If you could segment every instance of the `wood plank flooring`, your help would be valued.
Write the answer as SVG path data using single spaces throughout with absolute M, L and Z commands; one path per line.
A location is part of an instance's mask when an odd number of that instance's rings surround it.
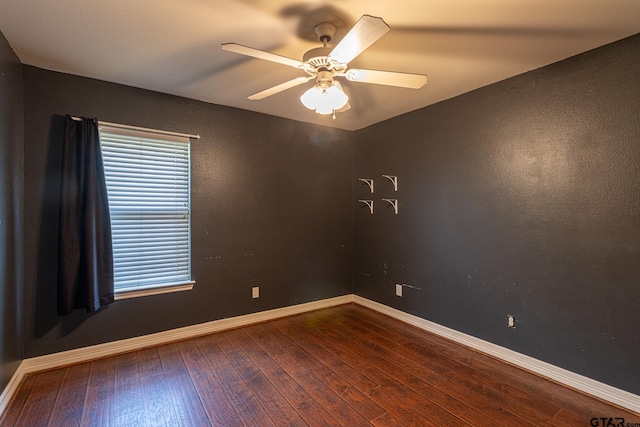
M 640 416 L 559 385 L 505 363 L 357 305 L 348 304 L 246 327 L 26 376 L 0 422 L 4 426 L 388 426 L 591 426 L 593 418 L 624 418 L 627 424 L 640 427 Z

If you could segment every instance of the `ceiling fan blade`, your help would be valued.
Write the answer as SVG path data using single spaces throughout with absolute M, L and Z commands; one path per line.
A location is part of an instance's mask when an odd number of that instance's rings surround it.
M 362 69 L 349 69 L 345 74 L 347 80 L 357 82 L 369 83 L 392 86 L 406 88 L 419 89 L 427 83 L 427 75 L 393 72 Z
M 303 68 L 305 64 L 300 61 L 286 57 L 268 52 L 245 46 L 234 43 L 223 43 L 220 47 L 224 50 L 240 54 L 256 58 L 286 65 L 296 68 Z
M 283 91 L 294 87 L 307 82 L 313 78 L 313 76 L 309 76 L 307 77 L 299 77 L 257 93 L 248 97 L 249 100 L 260 100 Z
M 382 18 L 367 15 L 363 15 L 339 43 L 335 47 L 329 55 L 329 58 L 339 63 L 346 64 L 355 58 L 372 44 L 390 30 L 390 27 L 386 24 Z

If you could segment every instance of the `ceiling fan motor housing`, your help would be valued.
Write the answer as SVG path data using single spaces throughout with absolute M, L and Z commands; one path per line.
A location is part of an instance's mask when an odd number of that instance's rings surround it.
M 321 67 L 329 68 L 330 64 L 328 58 L 329 53 L 332 51 L 332 48 L 326 47 L 318 47 L 320 48 L 315 48 L 308 51 L 303 55 L 303 61 L 313 65 L 317 68 L 323 68 Z
M 328 47 L 322 47 L 318 48 L 315 48 L 308 51 L 303 55 L 303 60 L 305 64 L 305 70 L 308 74 L 313 75 L 322 70 L 332 71 L 334 74 L 342 72 L 346 69 L 346 64 L 342 64 L 332 60 L 328 56 L 332 49 Z

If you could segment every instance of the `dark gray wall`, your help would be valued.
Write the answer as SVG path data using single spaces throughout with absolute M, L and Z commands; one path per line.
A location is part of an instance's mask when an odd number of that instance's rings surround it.
M 636 36 L 370 127 L 358 133 L 354 159 L 354 199 L 369 198 L 368 189 L 356 178 L 375 178 L 376 213 L 370 216 L 366 208 L 355 209 L 355 293 L 640 395 L 640 222 L 640 35 Z M 380 198 L 398 198 L 400 213 L 396 217 Z M 381 174 L 399 175 L 399 189 L 396 194 Z M 421 289 L 405 288 L 403 298 L 395 297 L 395 283 L 406 283 Z M 506 328 L 506 315 L 516 315 L 517 329 Z
M 25 357 L 29 357 L 347 293 L 354 290 L 358 294 L 638 394 L 640 343 L 637 303 L 640 298 L 640 165 L 639 70 L 640 36 L 634 37 L 354 133 L 333 130 L 89 79 L 24 67 L 25 154 L 24 213 Z M 55 316 L 55 295 L 59 142 L 63 114 L 95 116 L 102 120 L 203 135 L 193 146 L 193 272 L 197 282 L 195 291 L 120 301 L 94 316 L 79 312 L 67 317 Z M 9 109 L 0 120 L 2 137 L 2 190 L 11 200 L 0 212 L 11 217 L 12 224 L 0 226 L 0 244 L 20 247 L 20 208 L 21 147 L 19 95 L 20 76 L 7 80 L 3 79 L 1 108 Z M 2 373 L 5 383 L 19 355 L 19 316 L 15 310 L 18 291 L 5 280 L 3 298 L 3 345 Z M 21 283 L 20 250 L 3 257 L 3 275 Z M 371 197 L 359 177 L 376 179 L 376 212 L 372 216 L 356 200 Z M 16 70 L 15 54 L 2 47 L 2 67 Z M 395 217 L 381 198 L 398 198 L 401 212 Z M 404 298 L 394 297 L 394 283 L 407 283 L 421 289 L 405 288 Z M 399 175 L 399 190 L 396 194 L 381 174 Z M 516 330 L 506 328 L 507 313 L 518 318 Z M 249 288 L 260 285 L 262 298 L 252 301 Z
M 22 65 L 2 34 L 0 32 L 0 323 L 0 389 L 4 389 L 20 363 L 22 355 L 21 309 L 22 299 L 22 186 L 23 167 L 22 163 L 23 149 L 23 94 Z
M 351 195 L 352 145 L 345 132 L 80 77 L 25 66 L 25 301 L 28 308 L 25 321 L 25 356 L 30 357 L 274 308 L 352 293 L 352 214 Z M 197 282 L 193 291 L 117 301 L 105 310 L 93 315 L 78 311 L 67 317 L 56 316 L 57 235 L 60 152 L 62 118 L 65 113 L 131 125 L 200 134 L 202 138 L 192 144 L 192 272 Z M 261 296 L 257 300 L 250 299 L 252 286 L 260 286 Z

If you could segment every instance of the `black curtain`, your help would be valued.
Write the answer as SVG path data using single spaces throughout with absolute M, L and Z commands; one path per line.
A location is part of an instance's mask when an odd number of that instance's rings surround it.
M 99 137 L 97 120 L 85 118 L 76 121 L 68 114 L 65 119 L 65 131 L 62 152 L 62 170 L 59 225 L 58 292 L 58 314 L 63 315 L 69 314 L 75 309 L 84 309 L 88 312 L 94 312 L 114 301 L 113 258 L 110 219 L 106 186 Z

